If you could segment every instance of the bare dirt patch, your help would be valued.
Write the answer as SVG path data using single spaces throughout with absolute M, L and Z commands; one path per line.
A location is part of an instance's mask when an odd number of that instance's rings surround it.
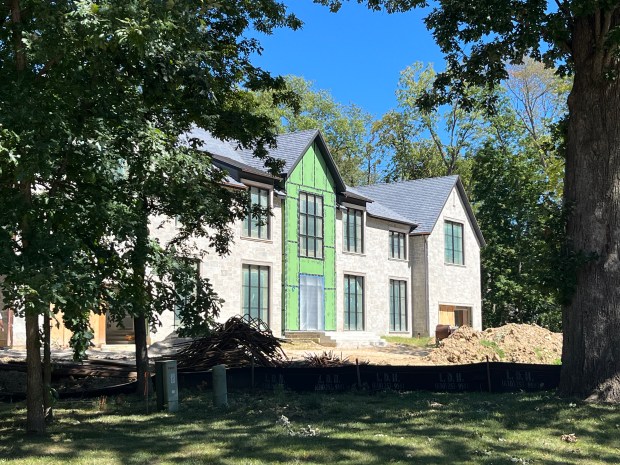
M 432 352 L 433 348 L 421 348 L 404 344 L 389 344 L 384 347 L 337 348 L 327 348 L 316 343 L 310 342 L 287 342 L 281 346 L 288 358 L 293 362 L 302 362 L 305 356 L 312 354 L 319 355 L 326 351 L 331 351 L 340 358 L 355 363 L 356 358 L 361 363 L 367 362 L 373 365 L 428 365 L 433 363 L 424 359 Z
M 438 348 L 434 350 L 425 358 L 427 362 L 434 364 L 464 364 L 485 361 L 488 355 L 490 361 L 497 361 L 540 364 L 558 364 L 561 357 L 562 345 L 562 335 L 558 333 L 553 333 L 546 329 L 536 325 L 516 324 L 509 324 L 496 328 L 491 328 L 481 332 L 476 331 L 469 327 L 460 328 L 448 338 L 441 341 Z

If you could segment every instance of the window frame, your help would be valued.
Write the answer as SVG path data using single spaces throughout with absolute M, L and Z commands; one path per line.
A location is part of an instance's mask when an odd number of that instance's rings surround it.
M 365 233 L 364 229 L 365 223 L 364 214 L 364 210 L 350 207 L 346 207 L 346 211 L 343 212 L 343 252 L 349 253 L 360 254 L 364 254 L 364 245 Z M 355 243 L 353 247 L 351 247 L 349 234 L 350 230 L 350 215 L 352 212 L 354 221 L 353 228 Z M 358 231 L 357 224 L 358 218 L 360 223 L 359 232 L 360 237 L 358 239 L 357 235 Z M 357 246 L 359 241 L 359 247 Z
M 389 278 L 389 333 L 407 333 L 409 330 L 408 305 L 408 281 L 404 279 L 394 278 Z M 396 286 L 398 289 L 398 297 L 395 292 Z M 401 308 L 401 303 L 404 303 L 404 308 Z M 397 309 L 396 302 L 398 302 L 398 312 Z M 398 316 L 398 326 L 396 325 Z M 403 319 L 404 321 L 404 330 L 403 327 Z M 404 290 L 404 296 L 402 294 Z
M 365 318 L 366 314 L 365 309 L 366 298 L 365 295 L 366 291 L 365 284 L 365 276 L 355 274 L 345 273 L 343 283 L 344 310 L 343 319 L 343 331 L 365 331 Z M 354 297 L 355 307 L 354 311 L 352 313 L 350 307 L 351 297 Z M 351 316 L 354 315 L 354 327 L 351 327 Z M 357 284 L 360 283 L 361 293 L 358 295 L 357 288 L 358 290 Z M 351 293 L 351 283 L 355 284 L 355 290 Z M 357 299 L 361 296 L 361 302 Z
M 202 262 L 199 258 L 189 257 L 181 257 L 186 261 L 190 263 L 195 266 L 195 274 L 196 284 L 194 292 L 195 294 L 198 283 L 202 275 Z M 173 330 L 183 327 L 180 317 L 179 318 L 180 306 L 175 302 L 173 310 Z M 188 297 L 186 294 L 185 296 L 181 296 L 181 299 L 185 305 L 185 303 Z M 175 290 L 176 293 L 176 287 Z
M 315 259 L 320 260 L 324 260 L 324 249 L 325 207 L 324 198 L 321 194 L 316 194 L 303 191 L 300 191 L 298 201 L 298 253 L 299 257 Z M 310 197 L 314 198 L 314 213 L 308 211 Z M 309 255 L 309 244 L 312 239 L 314 242 L 314 255 Z M 309 235 L 310 225 L 311 219 L 315 235 Z M 317 213 L 317 199 L 320 199 L 320 217 Z M 302 211 L 302 199 L 305 195 L 305 211 Z M 305 218 L 305 230 L 302 234 L 302 218 Z M 317 229 L 317 222 L 320 218 L 321 227 Z M 316 235 L 320 232 L 320 236 Z M 302 242 L 304 246 L 302 249 Z M 320 248 L 318 245 L 320 242 Z
M 246 238 L 260 240 L 271 240 L 271 218 L 269 214 L 267 214 L 263 225 L 258 225 L 258 220 L 250 214 L 243 220 L 241 235 L 242 238 Z M 249 205 L 250 210 L 255 204 L 265 208 L 271 209 L 272 205 L 272 200 L 271 196 L 272 190 L 266 187 L 257 185 L 248 185 Z M 257 204 L 252 202 L 252 191 L 257 191 L 259 203 Z M 267 205 L 263 206 L 260 202 L 262 193 L 266 194 L 265 196 Z M 265 236 L 261 238 L 261 234 L 263 229 L 265 230 Z
M 269 321 L 271 314 L 271 306 L 272 302 L 271 295 L 272 288 L 271 277 L 271 265 L 251 263 L 242 263 L 241 286 L 241 314 L 243 317 L 248 316 L 253 318 L 257 318 L 257 316 L 252 314 L 253 309 L 251 300 L 252 280 L 252 269 L 256 268 L 258 272 L 258 285 L 256 286 L 258 293 L 257 299 L 258 305 L 257 313 L 259 319 L 269 326 Z M 266 288 L 267 299 L 266 308 L 262 307 L 263 297 L 262 292 Z M 261 276 L 261 271 L 266 271 L 266 286 L 261 286 L 262 281 Z M 248 285 L 246 286 L 245 273 L 248 268 Z M 248 288 L 247 297 L 247 313 L 246 310 L 246 288 Z
M 407 234 L 401 231 L 389 230 L 389 258 L 395 260 L 407 260 Z M 399 255 L 398 253 L 397 257 L 394 253 L 395 251 L 394 242 L 394 238 L 397 237 Z M 401 250 L 400 245 L 400 241 L 401 237 L 403 246 L 402 251 L 402 257 L 400 253 Z
M 444 222 L 444 262 L 450 265 L 465 266 L 464 239 L 464 224 L 459 222 L 445 219 Z M 455 234 L 454 236 L 455 226 L 460 227 L 460 250 L 455 249 Z M 460 252 L 460 263 L 455 260 L 457 252 Z M 447 226 L 450 226 L 450 235 L 448 235 Z M 449 241 L 451 247 L 448 248 Z M 449 249 L 451 253 L 449 258 Z

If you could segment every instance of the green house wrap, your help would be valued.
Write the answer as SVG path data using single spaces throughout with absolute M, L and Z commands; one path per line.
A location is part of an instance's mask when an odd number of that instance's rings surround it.
M 283 249 L 284 253 L 283 292 L 285 329 L 290 331 L 303 330 L 336 330 L 336 272 L 335 268 L 336 184 L 327 166 L 324 155 L 317 144 L 311 144 L 287 178 L 285 184 Z

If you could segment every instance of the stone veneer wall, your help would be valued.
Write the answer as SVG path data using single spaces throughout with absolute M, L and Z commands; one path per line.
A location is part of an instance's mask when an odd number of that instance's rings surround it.
M 222 305 L 218 321 L 224 321 L 232 316 L 242 314 L 242 264 L 249 264 L 266 266 L 270 267 L 270 294 L 269 325 L 275 335 L 280 335 L 282 331 L 282 259 L 282 222 L 281 201 L 272 193 L 272 211 L 273 215 L 270 219 L 271 238 L 267 240 L 254 239 L 241 237 L 242 221 L 233 225 L 234 241 L 230 248 L 230 254 L 223 257 L 218 256 L 213 249 L 209 249 L 210 253 L 202 258 L 200 271 L 202 276 L 209 278 L 219 296 L 225 301 Z M 174 234 L 175 229 L 173 221 L 167 221 L 162 228 L 158 228 L 163 219 L 153 219 L 150 233 L 164 243 L 170 240 Z M 172 332 L 174 315 L 171 310 L 161 315 L 162 326 L 155 334 L 151 334 L 151 341 L 155 342 L 163 339 Z M 203 239 L 196 240 L 197 246 L 207 248 L 207 242 Z
M 422 336 L 428 335 L 429 331 L 428 299 L 427 276 L 428 272 L 427 267 L 427 235 L 411 236 L 408 244 L 410 244 L 409 257 L 412 265 L 411 268 L 412 291 L 413 335 L 417 336 L 419 334 Z
M 440 304 L 472 307 L 472 322 L 474 328 L 480 330 L 482 325 L 481 316 L 481 297 L 480 246 L 468 217 L 461 198 L 456 187 L 452 191 L 440 215 L 432 232 L 428 237 L 429 281 L 429 333 L 434 336 L 435 328 L 438 323 Z M 444 220 L 456 221 L 463 224 L 464 244 L 464 265 L 446 264 L 444 258 Z
M 389 230 L 408 233 L 409 226 L 385 221 L 370 217 L 364 213 L 364 245 L 362 254 L 356 254 L 343 251 L 344 239 L 344 229 L 342 212 L 338 210 L 336 226 L 336 291 L 337 331 L 343 331 L 344 325 L 344 274 L 364 276 L 364 304 L 365 330 L 380 335 L 389 334 L 389 298 L 390 294 L 389 279 L 395 279 L 407 281 L 407 291 L 408 332 L 399 334 L 410 335 L 412 330 L 411 268 L 408 260 L 395 260 L 389 258 Z

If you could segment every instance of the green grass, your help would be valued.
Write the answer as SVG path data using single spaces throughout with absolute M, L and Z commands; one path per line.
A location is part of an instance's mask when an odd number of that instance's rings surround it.
M 0 463 L 7 464 L 119 465 L 212 464 L 374 464 L 475 464 L 496 465 L 533 464 L 558 465 L 563 464 L 598 465 L 620 463 L 620 410 L 618 406 L 588 404 L 557 398 L 551 394 L 470 394 L 400 393 L 297 394 L 281 391 L 277 393 L 230 393 L 230 409 L 220 410 L 212 408 L 210 392 L 185 392 L 178 414 L 158 413 L 145 414 L 145 403 L 130 398 L 118 405 L 112 398 L 103 406 L 98 401 L 62 402 L 56 406 L 57 421 L 43 438 L 28 437 L 23 430 L 25 413 L 23 404 L 0 404 Z M 577 443 L 562 442 L 561 435 L 576 434 Z M 288 428 L 277 422 L 283 415 L 291 422 Z
M 423 348 L 430 347 L 434 347 L 434 339 L 430 337 L 413 337 L 391 336 L 383 336 L 381 338 L 390 343 L 397 344 L 403 344 L 416 347 Z
M 490 348 L 497 354 L 500 359 L 504 359 L 505 358 L 505 354 L 504 350 L 500 348 L 496 342 L 482 339 L 484 340 L 480 340 L 480 344 L 485 347 Z

